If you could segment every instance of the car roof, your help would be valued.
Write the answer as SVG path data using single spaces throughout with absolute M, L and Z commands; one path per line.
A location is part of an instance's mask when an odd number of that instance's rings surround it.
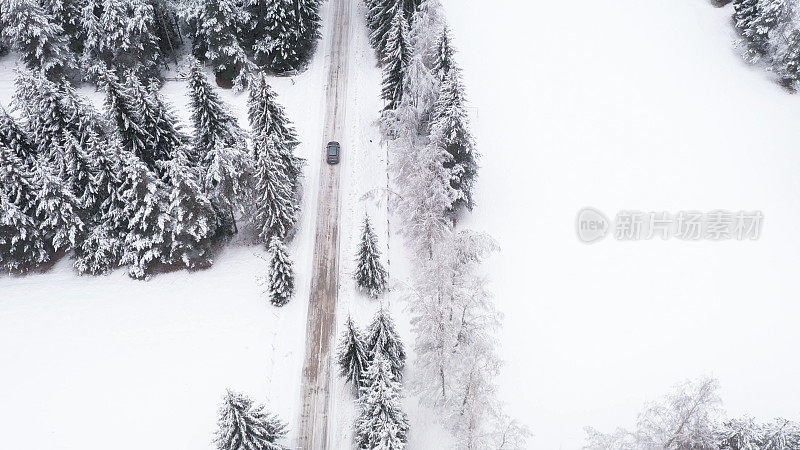
M 338 146 L 340 145 L 339 142 L 335 141 L 331 141 L 326 145 L 330 146 L 333 145 Z

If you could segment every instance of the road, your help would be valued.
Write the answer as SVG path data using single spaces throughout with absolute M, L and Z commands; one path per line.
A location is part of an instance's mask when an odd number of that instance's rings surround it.
M 324 149 L 320 147 L 320 169 L 315 241 L 306 335 L 306 349 L 302 377 L 302 400 L 298 433 L 298 446 L 305 450 L 329 449 L 328 416 L 330 409 L 331 351 L 336 323 L 335 316 L 338 293 L 339 261 L 339 217 L 340 201 L 339 194 L 340 178 L 338 166 L 327 165 L 324 159 Z M 326 109 L 324 125 L 324 142 L 335 141 L 343 142 L 343 136 L 347 90 L 349 32 L 351 23 L 351 0 L 331 0 L 333 11 L 332 33 L 326 94 Z M 346 158 L 347 149 L 342 146 L 342 159 Z

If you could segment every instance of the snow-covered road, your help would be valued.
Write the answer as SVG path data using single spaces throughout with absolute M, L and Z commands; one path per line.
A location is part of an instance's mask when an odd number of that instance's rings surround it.
M 307 320 L 306 347 L 302 383 L 302 400 L 298 433 L 299 448 L 316 449 L 328 448 L 328 417 L 330 406 L 331 343 L 336 325 L 335 315 L 339 284 L 339 221 L 340 199 L 340 165 L 329 165 L 322 161 L 320 167 L 315 243 Z M 351 21 L 351 0 L 335 0 L 333 4 L 331 45 L 328 56 L 328 76 L 326 88 L 326 113 L 324 125 L 324 141 L 342 141 L 347 95 L 348 55 L 349 32 Z M 347 160 L 345 147 L 341 158 L 343 162 Z M 324 159 L 325 155 L 320 150 L 319 157 Z

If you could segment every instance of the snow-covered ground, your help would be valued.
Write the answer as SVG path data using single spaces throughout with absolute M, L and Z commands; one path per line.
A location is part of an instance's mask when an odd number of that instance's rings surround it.
M 643 402 L 664 393 L 673 382 L 705 373 L 719 377 L 728 413 L 800 419 L 800 365 L 795 358 L 800 308 L 800 240 L 794 224 L 800 221 L 800 97 L 786 94 L 760 71 L 744 65 L 731 47 L 730 10 L 691 0 L 592 2 L 444 2 L 474 111 L 474 130 L 482 156 L 476 211 L 465 225 L 492 233 L 504 250 L 486 263 L 505 323 L 501 338 L 505 367 L 498 383 L 510 412 L 533 430 L 532 448 L 579 448 L 586 424 L 606 430 L 632 423 Z M 121 270 L 104 277 L 78 277 L 65 260 L 46 273 L 0 279 L 0 417 L 7 447 L 18 449 L 210 449 L 220 399 L 226 387 L 246 391 L 290 423 L 289 443 L 295 443 L 319 162 L 329 18 L 325 4 L 323 37 L 310 69 L 297 77 L 271 79 L 301 137 L 300 155 L 307 158 L 303 211 L 298 235 L 291 246 L 299 290 L 291 303 L 280 310 L 270 306 L 257 280 L 267 270 L 263 248 L 242 243 L 229 246 L 207 271 L 158 275 L 148 282 L 133 281 Z M 357 293 L 351 277 L 363 213 L 369 213 L 382 245 L 386 245 L 387 210 L 384 195 L 386 156 L 373 123 L 379 109 L 380 78 L 362 25 L 352 31 L 347 134 L 343 140 L 339 324 L 349 312 L 363 328 L 381 303 Z M 573 223 L 577 210 L 589 204 L 613 216 L 618 210 L 762 210 L 766 218 L 761 239 L 755 242 L 606 241 L 590 246 L 577 242 Z M 394 290 L 382 301 L 393 313 L 408 348 L 414 344 L 401 294 L 408 266 L 401 240 L 393 233 L 389 241 Z M 411 422 L 410 449 L 445 447 L 433 415 L 406 399 Z M 335 379 L 333 441 L 337 448 L 349 448 L 353 408 L 349 389 Z M 188 116 L 184 82 L 167 82 L 162 93 L 185 121 Z M 0 60 L 0 103 L 7 107 L 11 96 L 13 56 Z M 246 127 L 246 94 L 225 91 L 223 97 Z M 101 97 L 88 88 L 80 91 L 99 104 Z
M 800 336 L 797 319 L 800 308 L 800 151 L 800 97 L 786 94 L 760 70 L 744 65 L 732 47 L 731 6 L 719 10 L 702 0 L 592 2 L 594 1 L 470 2 L 444 0 L 472 106 L 477 107 L 474 131 L 483 156 L 473 226 L 495 236 L 503 250 L 487 263 L 500 309 L 506 314 L 501 346 L 506 365 L 499 382 L 510 412 L 526 422 L 534 432 L 533 449 L 579 448 L 586 424 L 609 432 L 619 425 L 631 425 L 644 401 L 658 397 L 677 381 L 702 374 L 717 375 L 728 414 L 800 419 L 800 365 L 795 355 Z M 588 246 L 577 241 L 574 222 L 578 209 L 592 205 L 612 217 L 621 209 L 665 211 L 726 209 L 764 211 L 762 238 L 756 242 L 606 241 Z

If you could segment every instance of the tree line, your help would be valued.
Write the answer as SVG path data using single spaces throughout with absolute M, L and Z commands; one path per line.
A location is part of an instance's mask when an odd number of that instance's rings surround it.
M 205 75 L 198 61 L 189 68 L 188 83 L 193 134 L 187 134 L 174 116 L 171 106 L 161 99 L 155 85 L 143 85 L 134 73 L 123 79 L 110 70 L 100 74 L 99 82 L 105 95 L 104 112 L 99 112 L 79 97 L 67 81 L 52 82 L 41 73 L 21 72 L 16 82 L 14 105 L 20 112 L 21 121 L 0 110 L 0 268 L 12 273 L 22 273 L 42 267 L 66 254 L 72 256 L 78 273 L 101 274 L 125 265 L 133 278 L 145 278 L 155 271 L 179 268 L 202 268 L 211 265 L 214 250 L 239 231 L 238 221 L 245 220 L 255 240 L 269 246 L 271 257 L 269 294 L 274 305 L 284 304 L 294 291 L 291 265 L 283 241 L 291 239 L 299 210 L 301 173 L 304 161 L 293 153 L 300 141 L 264 75 L 257 76 L 249 91 L 248 103 L 251 134 L 241 128 Z
M 246 85 L 249 77 L 261 70 L 281 74 L 303 69 L 310 59 L 320 33 L 319 0 L 1 0 L 0 5 L 0 47 L 17 51 L 28 69 L 42 74 L 52 82 L 64 77 L 74 79 L 96 81 L 104 72 L 111 70 L 120 76 L 132 71 L 141 79 L 158 78 L 170 61 L 177 63 L 185 44 L 198 60 L 208 63 L 213 69 L 220 84 Z
M 367 0 L 367 23 L 371 31 L 371 41 L 384 72 L 382 95 L 385 102 L 380 121 L 382 136 L 389 150 L 393 189 L 392 206 L 401 219 L 400 229 L 412 251 L 415 267 L 408 292 L 414 333 L 415 369 L 407 386 L 427 406 L 432 407 L 455 438 L 455 447 L 464 449 L 523 448 L 528 434 L 526 429 L 504 413 L 497 395 L 496 379 L 501 363 L 498 355 L 496 333 L 500 326 L 500 314 L 496 311 L 480 263 L 498 247 L 488 235 L 458 227 L 459 218 L 474 208 L 473 190 L 478 170 L 478 153 L 471 133 L 461 72 L 441 4 L 438 0 Z
M 718 394 L 719 384 L 715 378 L 704 378 L 696 380 L 688 380 L 673 387 L 672 391 L 663 397 L 648 404 L 638 416 L 634 430 L 619 428 L 608 435 L 590 427 L 586 428 L 587 437 L 584 448 L 590 450 L 643 450 L 650 449 L 679 450 L 687 449 L 706 450 L 791 450 L 800 448 L 800 423 L 779 418 L 766 422 L 758 422 L 750 417 L 726 418 L 722 411 L 722 402 Z
M 774 73 L 782 85 L 792 90 L 796 90 L 800 79 L 800 15 L 800 8 L 796 2 L 785 0 L 733 0 L 733 19 L 734 26 L 741 39 L 744 58 L 749 62 L 762 65 Z

